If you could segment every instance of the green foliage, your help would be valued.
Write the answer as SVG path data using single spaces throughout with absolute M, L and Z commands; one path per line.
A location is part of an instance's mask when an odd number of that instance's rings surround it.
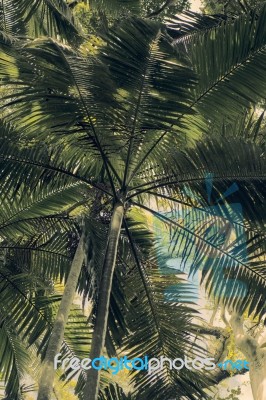
M 152 16 L 162 19 L 167 15 L 172 14 L 186 10 L 190 6 L 190 2 L 187 0 L 170 1 L 154 0 L 114 0 L 108 1 L 104 0 L 96 1 L 92 0 L 91 5 L 92 9 L 97 8 L 111 12 L 114 16 L 116 13 L 125 14 L 132 13 L 143 17 Z
M 158 358 L 162 356 L 172 359 L 177 357 L 182 358 L 189 353 L 192 358 L 203 354 L 204 350 L 194 343 L 193 330 L 197 328 L 191 320 L 197 316 L 195 310 L 182 302 L 184 293 L 194 289 L 187 284 L 182 283 L 181 279 L 165 273 L 164 268 L 168 269 L 163 263 L 163 258 L 159 258 L 160 269 L 158 266 L 158 253 L 149 253 L 149 258 L 145 263 L 138 251 L 138 246 L 132 243 L 139 260 L 129 276 L 125 277 L 124 287 L 125 293 L 124 297 L 129 300 L 129 309 L 125 317 L 131 334 L 127 335 L 124 342 L 125 350 L 129 358 L 139 357 L 145 355 Z M 166 399 L 175 396 L 177 392 L 188 399 L 205 398 L 207 394 L 201 389 L 209 385 L 208 377 L 200 373 L 195 374 L 185 369 L 180 372 L 171 370 L 166 364 L 163 369 L 156 374 L 157 379 L 151 381 L 146 371 L 138 371 L 132 374 L 132 380 L 134 384 L 134 393 L 137 397 L 160 399 L 163 395 Z M 165 298 L 165 291 L 167 287 L 168 302 Z M 175 342 L 179 343 L 177 348 Z M 132 292 L 133 286 L 136 289 Z M 172 298 L 173 302 L 168 300 Z
M 100 0 L 95 1 L 75 1 L 68 3 L 73 5 L 73 13 L 87 33 L 91 35 L 104 32 L 113 26 L 119 25 L 120 21 L 126 18 L 132 17 L 133 15 L 144 18 L 147 17 L 162 21 L 165 17 L 179 13 L 189 9 L 190 5 L 188 0 L 171 1 L 153 0 L 144 1 L 142 0 Z M 93 40 L 91 36 L 89 40 Z
M 190 1 L 186 0 L 171 1 L 153 0 L 142 1 L 144 0 L 141 1 L 142 10 L 142 14 L 143 16 L 147 16 L 158 13 L 157 15 L 154 15 L 154 17 L 160 19 L 161 21 L 164 17 L 182 12 L 190 8 Z M 162 9 L 165 4 L 169 3 L 168 4 L 163 11 Z M 160 13 L 157 12 L 161 9 Z
M 66 279 L 81 226 L 85 226 L 88 244 L 86 261 L 77 288 L 84 300 L 89 296 L 93 306 L 88 325 L 80 310 L 72 310 L 63 345 L 64 356 L 88 353 L 97 305 L 98 287 L 104 259 L 109 225 L 114 202 L 123 201 L 126 211 L 119 243 L 117 266 L 113 283 L 106 344 L 107 354 L 114 354 L 117 349 L 125 349 L 134 357 L 143 352 L 155 356 L 180 357 L 191 352 L 195 311 L 187 304 L 192 289 L 178 277 L 166 274 L 165 259 L 146 221 L 147 214 L 159 220 L 171 238 L 168 256 L 181 256 L 183 265 L 192 260 L 191 273 L 201 268 L 209 292 L 217 295 L 219 300 L 260 316 L 265 312 L 265 294 L 266 284 L 264 235 L 265 215 L 261 208 L 265 200 L 265 136 L 262 128 L 264 114 L 256 119 L 249 111 L 266 98 L 266 89 L 264 75 L 266 35 L 265 24 L 266 6 L 255 12 L 235 18 L 198 16 L 192 13 L 169 18 L 164 26 L 160 21 L 129 18 L 106 30 L 105 43 L 95 57 L 68 46 L 74 36 L 71 9 L 58 1 L 56 12 L 52 2 L 23 3 L 17 15 L 10 7 L 2 8 L 2 16 L 10 15 L 11 27 L 2 20 L 0 74 L 3 91 L 0 158 L 1 198 L 2 203 L 0 228 L 1 244 L 0 293 L 3 310 L 1 324 L 4 340 L 1 349 L 1 367 L 5 375 L 7 395 L 18 396 L 21 371 L 28 369 L 26 346 L 36 347 L 43 356 L 60 296 L 51 293 L 55 283 Z M 169 398 L 178 392 L 190 400 L 207 398 L 204 389 L 209 383 L 206 377 L 185 370 L 178 374 L 165 368 L 156 381 L 139 373 L 131 375 L 135 386 L 133 396 Z M 243 209 L 243 220 L 234 214 L 228 200 L 224 212 L 216 213 L 208 209 L 209 201 L 205 192 L 204 181 L 207 173 L 213 173 L 213 202 L 233 181 L 239 184 L 239 195 L 232 195 L 229 200 L 241 202 Z M 126 398 L 122 389 L 110 384 L 110 377 L 103 376 L 101 398 Z M 244 231 L 247 241 L 240 235 L 224 246 L 219 228 L 230 220 L 238 233 Z M 76 11 L 85 26 L 90 13 L 87 7 L 78 4 Z M 248 283 L 248 295 L 244 300 L 236 283 L 239 278 Z M 43 35 L 50 25 L 49 38 L 25 39 L 22 34 Z M 76 390 L 81 399 L 85 376 L 80 373 Z M 45 17 L 37 33 L 31 23 L 38 21 L 43 10 Z M 178 302 L 165 302 L 164 289 L 169 286 L 169 298 L 178 298 Z M 137 1 L 129 1 L 132 13 L 139 13 Z M 171 212 L 164 214 L 158 206 L 161 199 Z M 107 11 L 117 10 L 115 3 L 104 2 Z M 194 344 L 194 354 L 201 354 L 202 349 Z M 181 221 L 176 216 L 182 211 L 186 218 Z M 195 225 L 192 211 L 199 217 Z M 70 370 L 65 378 L 71 379 Z M 228 289 L 231 280 L 235 285 Z
M 0 6 L 0 29 L 9 34 L 37 37 L 45 35 L 66 40 L 73 43 L 79 40 L 79 28 L 74 19 L 70 9 L 64 0 L 22 0 L 18 2 L 13 0 L 2 0 Z
M 75 6 L 74 11 L 75 16 L 78 18 L 78 19 L 83 27 L 84 28 L 88 31 L 90 30 L 92 23 L 93 13 L 89 5 L 84 2 L 80 2 Z
M 208 120 L 215 120 L 219 126 L 226 120 L 230 119 L 234 120 L 243 110 L 249 109 L 250 105 L 264 99 L 266 95 L 266 88 L 263 82 L 260 86 L 255 80 L 262 76 L 263 67 L 266 61 L 265 50 L 266 33 L 264 21 L 266 14 L 265 4 L 258 15 L 256 11 L 251 13 L 250 17 L 243 16 L 217 24 L 212 28 L 202 32 L 195 33 L 193 25 L 191 31 L 182 39 L 177 39 L 178 46 L 185 44 L 193 66 L 199 77 L 199 83 L 196 87 L 193 107 Z M 255 78 L 251 85 L 251 75 Z M 226 112 L 230 105 L 230 113 Z
M 250 11 L 251 9 L 260 5 L 265 2 L 263 1 L 265 0 L 229 0 L 220 0 L 216 1 L 212 0 L 204 0 L 202 1 L 203 5 L 203 11 L 209 14 L 216 14 L 220 13 L 227 14 L 234 14 L 238 15 L 242 13 L 246 13 Z
M 125 394 L 123 390 L 118 385 L 114 384 L 111 383 L 110 385 L 106 387 L 103 391 L 101 391 L 99 396 L 99 400 L 132 400 L 135 398 L 130 395 L 132 394 Z

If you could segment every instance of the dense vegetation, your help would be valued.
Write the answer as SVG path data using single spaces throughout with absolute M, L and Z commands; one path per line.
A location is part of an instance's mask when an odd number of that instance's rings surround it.
M 34 383 L 38 382 L 38 400 L 48 400 L 54 397 L 53 386 L 58 379 L 54 367 L 54 356 L 60 352 L 63 358 L 111 356 L 127 353 L 131 358 L 143 356 L 177 358 L 207 356 L 202 343 L 208 334 L 217 336 L 217 330 L 203 328 L 194 303 L 194 288 L 184 277 L 183 271 L 200 272 L 204 289 L 215 304 L 230 316 L 230 328 L 242 341 L 236 344 L 245 356 L 254 357 L 250 375 L 254 399 L 263 400 L 265 392 L 265 345 L 246 335 L 241 324 L 244 315 L 264 330 L 266 277 L 265 258 L 265 181 L 266 177 L 264 108 L 266 93 L 265 69 L 266 61 L 266 5 L 232 14 L 208 16 L 185 11 L 187 3 L 169 4 L 160 12 L 161 3 L 137 1 L 66 2 L 62 0 L 19 1 L 5 0 L 0 4 L 0 80 L 1 84 L 0 161 L 1 208 L 0 215 L 0 305 L 1 309 L 0 340 L 0 368 L 6 399 L 20 400 L 37 387 L 28 387 L 23 379 L 28 374 Z M 123 378 L 132 383 L 126 388 L 105 371 L 58 371 L 62 379 L 74 383 L 76 398 L 89 400 L 122 399 L 211 399 L 206 389 L 227 377 L 195 370 L 170 370 L 167 365 L 155 377 L 140 370 Z M 171 259 L 180 259 L 178 271 L 168 267 Z M 176 7 L 184 9 L 184 14 L 176 14 Z M 218 332 L 226 338 L 229 334 Z

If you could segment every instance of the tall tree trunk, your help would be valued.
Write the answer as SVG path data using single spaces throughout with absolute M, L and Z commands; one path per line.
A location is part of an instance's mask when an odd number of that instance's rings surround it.
M 116 263 L 117 251 L 121 229 L 122 222 L 124 214 L 124 206 L 119 202 L 114 208 L 109 231 L 107 248 L 103 268 L 99 289 L 99 294 L 94 331 L 93 336 L 90 357 L 92 359 L 100 357 L 104 346 L 107 328 L 108 314 L 109 314 L 110 296 L 112 287 L 113 275 Z M 95 369 L 89 369 L 87 376 L 87 381 L 84 390 L 84 398 L 87 400 L 96 400 L 98 396 L 98 392 L 100 375 L 99 371 Z
M 50 400 L 53 390 L 53 383 L 55 375 L 54 362 L 55 355 L 59 354 L 64 335 L 65 328 L 74 298 L 79 277 L 84 259 L 84 236 L 82 235 L 75 253 L 70 270 L 69 274 L 59 308 L 54 324 L 49 341 L 45 357 L 42 368 L 41 376 L 39 382 L 39 390 L 37 400 Z
M 253 396 L 254 400 L 266 400 L 266 349 L 260 346 L 257 340 L 246 333 L 245 332 L 243 326 L 243 318 L 238 313 L 234 312 L 231 317 L 230 324 L 233 330 L 235 337 L 236 344 L 239 349 L 245 356 L 249 362 L 250 374 L 250 379 Z
M 255 400 L 265 400 L 266 398 L 266 350 L 264 349 L 259 349 L 256 354 L 250 366 L 250 379 L 252 391 L 254 399 Z

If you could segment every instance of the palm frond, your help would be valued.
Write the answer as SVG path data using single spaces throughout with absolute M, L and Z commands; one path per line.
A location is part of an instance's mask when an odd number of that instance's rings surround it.
M 169 146 L 171 141 L 186 140 L 189 130 L 179 123 L 180 115 L 193 113 L 188 105 L 192 102 L 191 89 L 196 83 L 195 76 L 187 64 L 184 56 L 177 59 L 169 43 L 160 31 L 160 24 L 150 21 L 132 19 L 126 24 L 111 32 L 106 39 L 108 44 L 102 51 L 101 62 L 83 58 L 68 48 L 59 45 L 53 41 L 38 40 L 28 43 L 24 48 L 16 48 L 8 43 L 2 46 L 4 53 L 11 54 L 8 61 L 15 72 L 8 77 L 6 70 L 7 61 L 3 59 L 3 76 L 8 87 L 13 87 L 16 93 L 16 101 L 13 96 L 5 96 L 5 108 L 11 111 L 4 118 L 15 125 L 19 123 L 21 133 L 36 138 L 36 129 L 38 125 L 38 137 L 50 142 L 60 144 L 60 135 L 64 132 L 64 145 L 61 149 L 61 153 L 72 151 L 81 166 L 83 160 L 91 166 L 92 156 L 100 161 L 94 164 L 98 174 L 103 163 L 111 185 L 115 182 L 125 181 L 129 164 L 135 164 L 152 144 L 160 137 L 162 129 L 171 132 L 164 146 Z M 133 160 L 128 157 L 130 148 L 136 155 Z M 122 167 L 126 164 L 126 174 Z M 179 129 L 183 132 L 177 136 Z M 29 104 L 31 111 L 29 118 Z M 84 147 L 87 151 L 84 156 Z M 141 152 L 137 151 L 141 147 Z
M 108 64 L 112 78 L 116 83 L 119 95 L 119 101 L 122 105 L 121 122 L 117 120 L 115 129 L 119 132 L 123 128 L 123 137 L 127 144 L 123 149 L 123 162 L 125 166 L 125 173 L 130 181 L 138 162 L 152 145 L 156 142 L 163 132 L 167 131 L 169 135 L 169 141 L 164 142 L 161 148 L 167 147 L 171 141 L 175 142 L 185 140 L 188 131 L 179 120 L 182 114 L 192 114 L 189 105 L 192 100 L 190 96 L 190 90 L 196 84 L 195 78 L 184 57 L 176 58 L 169 43 L 161 31 L 161 25 L 153 21 L 148 22 L 132 18 L 129 22 L 110 32 L 106 39 L 107 46 L 103 53 L 103 61 Z M 124 175 L 124 185 L 127 180 Z
M 259 9 L 253 10 L 250 14 L 240 16 L 233 20 L 231 19 L 214 28 L 207 32 L 200 32 L 182 42 L 187 48 L 187 50 L 190 55 L 192 64 L 199 77 L 199 81 L 195 93 L 195 102 L 193 107 L 208 119 L 218 122 L 222 118 L 233 119 L 237 117 L 242 108 L 246 109 L 257 102 L 261 99 L 265 99 L 266 93 L 266 89 L 263 70 L 266 58 L 266 29 L 264 24 L 266 13 L 266 4 Z M 230 113 L 226 116 L 225 109 L 230 109 Z
M 180 213 L 172 212 L 168 213 L 158 212 L 144 206 L 140 206 L 152 214 L 155 218 L 164 223 L 171 235 L 170 248 L 174 258 L 180 258 L 180 269 L 188 266 L 191 274 L 202 269 L 202 280 L 205 280 L 207 290 L 220 302 L 238 309 L 242 313 L 246 310 L 261 317 L 265 312 L 265 289 L 266 285 L 265 264 L 264 233 L 259 234 L 255 233 L 247 235 L 244 227 L 237 222 L 242 219 L 238 209 L 234 210 L 230 204 L 220 206 L 207 207 L 210 214 L 206 217 L 205 213 L 195 208 L 186 209 L 184 206 Z M 234 221 L 229 219 L 231 214 L 235 215 Z M 223 219 L 223 215 L 227 215 L 227 224 Z
M 186 35 L 181 34 L 175 45 L 176 51 L 179 57 L 185 52 L 190 60 L 194 71 L 198 76 L 199 81 L 194 90 L 194 99 L 190 105 L 191 109 L 197 112 L 199 117 L 193 120 L 190 116 L 185 114 L 180 117 L 179 125 L 189 126 L 191 132 L 196 132 L 198 136 L 203 133 L 208 134 L 208 126 L 210 121 L 218 126 L 224 122 L 237 120 L 245 108 L 250 108 L 266 97 L 264 74 L 266 34 L 264 21 L 266 13 L 266 4 L 261 7 L 253 11 L 249 14 L 240 16 L 236 18 L 228 18 L 221 22 L 218 17 L 218 22 L 214 19 L 214 26 L 208 29 L 203 25 L 195 30 L 198 23 L 198 14 L 190 13 L 185 29 L 188 23 L 190 34 Z M 158 148 L 165 144 L 172 131 L 163 131 L 154 144 L 149 144 L 148 150 L 139 163 L 137 169 L 145 163 L 146 159 L 152 159 L 151 154 L 158 158 Z M 230 108 L 230 113 L 226 112 Z
M 1 336 L 0 351 L 1 359 L 0 364 L 1 372 L 1 376 L 5 382 L 5 393 L 7 397 L 16 400 L 20 400 L 20 393 L 21 379 L 23 378 L 23 374 L 28 370 L 28 366 L 30 363 L 30 356 L 27 350 L 25 345 L 17 334 L 14 328 L 10 323 L 6 322 L 2 315 L 1 320 L 0 330 Z
M 76 148 L 69 148 L 62 145 L 55 147 L 52 145 L 40 145 L 33 141 L 30 147 L 28 141 L 27 146 L 24 140 L 12 126 L 2 122 L 0 132 L 1 141 L 0 152 L 1 178 L 3 182 L 3 194 L 20 187 L 22 183 L 26 184 L 29 188 L 34 189 L 39 182 L 50 183 L 53 187 L 53 179 L 58 175 L 62 184 L 68 184 L 75 181 L 80 181 L 85 183 L 84 190 L 86 183 L 93 187 L 98 188 L 105 193 L 109 193 L 109 187 L 104 185 L 98 184 L 96 176 L 99 172 L 101 165 L 92 163 L 91 155 L 87 156 L 84 152 L 79 153 Z M 68 148 L 69 150 L 67 160 L 65 154 Z M 80 193 L 84 193 L 83 188 Z M 83 158 L 85 162 L 81 162 Z
M 18 1 L 2 0 L 0 7 L 0 29 L 5 31 L 6 33 L 18 36 L 23 36 L 27 35 L 35 37 L 43 36 L 44 35 L 65 40 L 74 43 L 81 39 L 79 38 L 80 28 L 75 20 L 71 10 L 64 0 L 33 0 L 35 1 L 25 0 Z
M 48 224 L 52 227 L 52 223 L 57 224 L 57 229 L 69 226 L 71 222 L 66 214 L 68 208 L 78 203 L 81 198 L 84 198 L 82 192 L 85 188 L 83 185 L 75 184 L 58 187 L 51 185 L 39 186 L 30 191 L 28 187 L 22 186 L 14 192 L 9 191 L 8 196 L 2 195 L 2 205 L 0 219 L 0 236 L 4 238 L 14 239 L 20 235 L 30 236 L 39 226 L 39 232 L 47 230 Z M 5 188 L 3 184 L 3 193 L 5 192 Z M 9 197 L 12 193 L 12 198 Z
M 214 190 L 217 185 L 217 192 L 221 194 L 226 185 L 236 183 L 242 188 L 237 192 L 243 201 L 242 194 L 247 196 L 248 188 L 250 188 L 250 198 L 257 194 L 258 198 L 264 191 L 263 183 L 265 179 L 266 166 L 264 150 L 264 147 L 249 140 L 245 141 L 239 137 L 233 139 L 224 137 L 221 135 L 216 137 L 199 141 L 195 146 L 189 147 L 185 150 L 181 151 L 174 149 L 168 153 L 168 158 L 171 162 L 165 165 L 165 170 L 152 168 L 143 172 L 140 177 L 144 182 L 133 188 L 129 198 L 132 198 L 148 191 L 158 191 L 164 194 L 164 188 L 171 192 L 171 188 L 179 193 L 186 184 L 192 189 L 198 187 L 203 197 L 203 202 L 206 198 L 206 193 L 205 186 L 202 184 L 208 176 L 212 175 L 212 181 L 214 185 Z M 221 186 L 219 192 L 219 183 Z
M 125 393 L 121 387 L 117 384 L 110 383 L 107 387 L 101 390 L 99 394 L 99 400 L 133 400 L 135 397 L 130 394 L 125 394 Z
M 186 40 L 191 36 L 197 33 L 201 33 L 206 32 L 211 29 L 220 25 L 226 20 L 231 19 L 225 15 L 211 15 L 199 14 L 189 11 L 184 12 L 184 13 L 169 17 L 165 18 L 164 22 L 166 26 L 168 34 L 174 39 L 174 43 L 177 44 L 179 41 L 179 39 Z
M 174 285 L 169 287 L 169 283 L 174 283 L 174 276 L 162 273 L 163 264 L 157 265 L 157 254 L 150 254 L 146 264 L 142 258 L 131 234 L 126 227 L 132 249 L 134 266 L 128 274 L 124 283 L 126 297 L 130 300 L 130 310 L 125 317 L 131 332 L 124 340 L 124 347 L 129 358 L 146 356 L 159 358 L 163 356 L 172 359 L 178 357 L 182 358 L 186 354 L 200 354 L 203 350 L 196 344 L 192 345 L 193 330 L 194 324 L 191 319 L 196 316 L 196 310 L 181 303 L 181 299 L 177 300 L 178 291 Z M 133 394 L 146 398 L 169 398 L 178 392 L 180 396 L 185 396 L 190 399 L 209 398 L 202 389 L 208 380 L 207 376 L 195 375 L 184 370 L 172 371 L 167 365 L 161 370 L 156 372 L 156 378 L 145 371 L 132 373 L 135 389 Z M 164 292 L 168 288 L 167 299 Z M 176 278 L 176 285 L 181 282 Z M 131 291 L 134 286 L 134 292 Z

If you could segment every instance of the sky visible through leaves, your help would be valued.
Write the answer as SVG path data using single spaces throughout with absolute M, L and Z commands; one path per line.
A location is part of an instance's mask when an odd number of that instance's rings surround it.
M 196 12 L 200 11 L 200 8 L 202 5 L 200 0 L 193 0 L 189 1 L 191 2 L 191 10 Z

